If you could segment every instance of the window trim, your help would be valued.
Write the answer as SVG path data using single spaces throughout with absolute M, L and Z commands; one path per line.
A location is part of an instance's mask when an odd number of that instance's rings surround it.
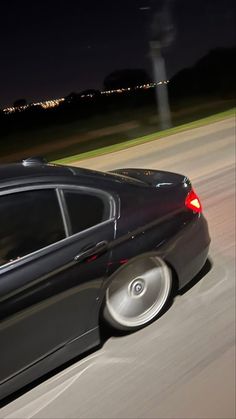
M 61 187 L 58 188 L 61 201 L 62 209 L 64 213 L 66 223 L 68 231 L 68 236 L 71 237 L 90 229 L 91 228 L 104 223 L 112 218 L 114 208 L 112 207 L 110 197 L 106 192 L 98 190 L 94 188 L 86 188 L 82 189 L 79 187 L 72 185 L 73 186 L 69 185 L 71 186 L 61 188 Z M 109 213 L 108 217 L 104 220 L 95 224 L 92 226 L 88 228 L 76 233 L 72 233 L 72 228 L 68 205 L 67 203 L 65 193 L 71 191 L 79 194 L 81 193 L 94 196 L 100 199 L 104 203 L 104 207 L 106 206 L 109 212 Z
M 11 195 L 17 193 L 30 191 L 35 190 L 53 189 L 56 193 L 56 195 L 65 231 L 65 238 L 64 238 L 49 245 L 41 248 L 33 252 L 27 254 L 18 259 L 8 262 L 0 266 L 0 275 L 9 270 L 14 268 L 16 265 L 19 266 L 25 263 L 27 260 L 30 261 L 38 256 L 42 256 L 50 251 L 61 247 L 69 241 L 75 241 L 80 237 L 102 226 L 110 223 L 115 221 L 117 214 L 118 218 L 120 215 L 120 211 L 119 206 L 117 207 L 114 197 L 109 193 L 105 191 L 88 186 L 83 186 L 60 183 L 62 184 L 49 184 L 43 184 L 31 185 L 20 187 L 16 187 L 6 190 L 0 192 L 0 197 L 6 195 Z M 68 226 L 69 215 L 65 213 L 65 207 L 66 203 L 63 203 L 63 189 L 75 189 L 79 191 L 91 191 L 95 194 L 106 197 L 109 201 L 110 207 L 110 218 L 87 229 L 77 233 L 69 235 L 67 232 L 69 233 Z
M 70 231 L 70 227 L 68 223 L 67 213 L 65 211 L 64 198 L 61 193 L 61 190 L 58 188 L 55 189 L 59 206 L 65 232 L 65 234 L 66 238 L 70 236 L 69 231 Z

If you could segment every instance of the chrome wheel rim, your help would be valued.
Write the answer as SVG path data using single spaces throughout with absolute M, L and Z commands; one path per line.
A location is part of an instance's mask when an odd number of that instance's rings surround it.
M 110 315 L 116 322 L 125 327 L 137 327 L 142 326 L 149 322 L 158 315 L 165 304 L 168 298 L 171 288 L 171 272 L 164 262 L 159 257 L 153 256 L 141 258 L 124 266 L 114 278 L 106 292 L 106 303 L 107 309 Z

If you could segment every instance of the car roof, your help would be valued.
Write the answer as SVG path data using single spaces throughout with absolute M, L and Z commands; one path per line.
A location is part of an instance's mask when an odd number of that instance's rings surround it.
M 64 180 L 74 180 L 82 185 L 92 181 L 101 183 L 108 180 L 114 184 L 120 183 L 131 184 L 141 184 L 142 182 L 122 175 L 104 172 L 100 172 L 88 169 L 68 166 L 59 165 L 48 163 L 36 163 L 32 164 L 17 163 L 7 164 L 0 165 L 0 188 L 5 187 L 9 184 L 14 185 L 21 183 L 36 183 L 41 180 L 51 182 L 57 181 L 60 177 L 60 182 L 64 177 Z
M 22 163 L 15 163 L 9 164 L 0 165 L 0 181 L 7 181 L 21 178 L 32 177 L 37 176 L 35 177 L 48 176 L 61 176 L 73 175 L 72 171 L 68 168 L 64 166 L 58 166 L 47 164 L 39 164 L 25 165 Z

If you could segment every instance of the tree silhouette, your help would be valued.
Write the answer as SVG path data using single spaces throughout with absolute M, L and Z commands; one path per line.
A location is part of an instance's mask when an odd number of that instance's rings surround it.
M 142 69 L 124 69 L 122 70 L 118 70 L 111 73 L 104 79 L 104 86 L 105 90 L 112 90 L 116 89 L 133 87 L 151 82 L 151 80 L 146 71 Z
M 18 100 L 14 101 L 13 106 L 15 108 L 19 108 L 27 105 L 27 103 L 26 99 L 20 98 L 22 99 L 16 99 Z

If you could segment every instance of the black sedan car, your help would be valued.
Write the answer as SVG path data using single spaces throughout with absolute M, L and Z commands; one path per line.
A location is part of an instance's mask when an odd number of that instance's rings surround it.
M 97 172 L 85 169 L 49 164 L 33 157 L 20 163 L 0 166 L 0 314 L 0 397 L 4 397 L 33 380 L 96 345 L 100 343 L 100 329 L 105 323 L 118 330 L 133 331 L 146 325 L 160 315 L 170 298 L 173 287 L 180 289 L 186 285 L 203 266 L 207 258 L 210 240 L 207 223 L 203 215 L 200 200 L 194 191 L 188 178 L 181 175 L 162 171 L 138 169 L 122 169 L 107 173 Z

